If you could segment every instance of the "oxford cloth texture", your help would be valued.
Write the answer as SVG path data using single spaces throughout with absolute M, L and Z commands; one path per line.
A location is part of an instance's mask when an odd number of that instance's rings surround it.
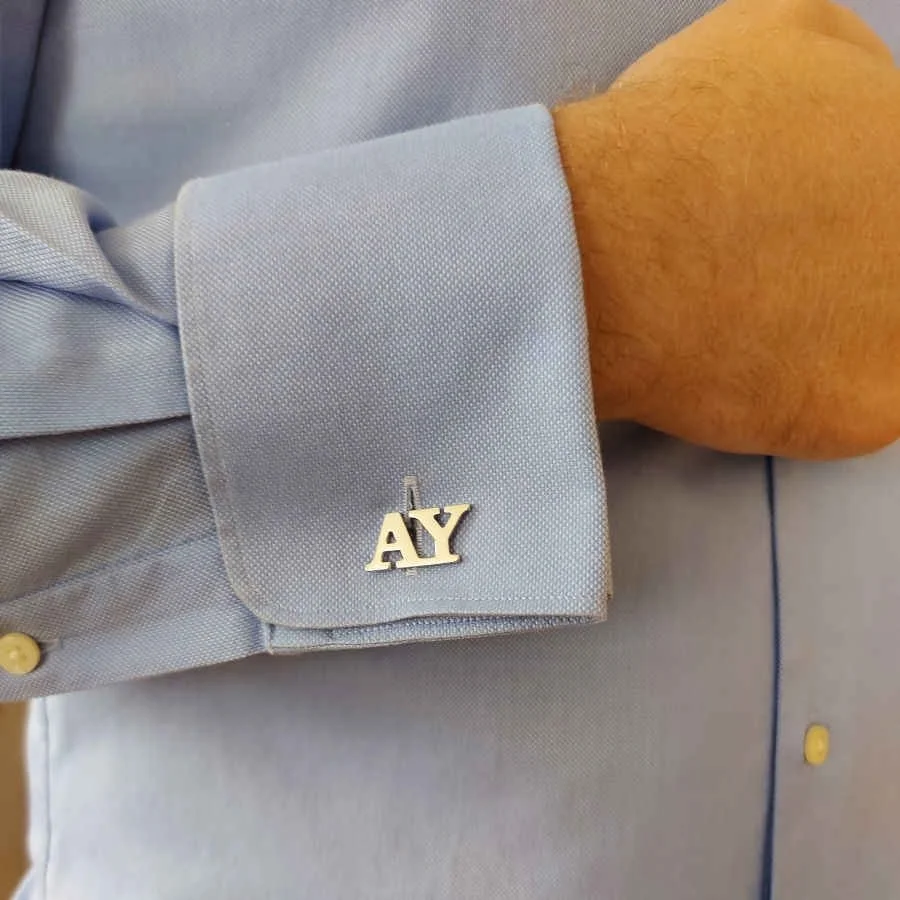
M 381 253 L 380 282 L 400 287 L 414 258 L 434 292 L 447 291 L 437 272 L 459 276 L 464 260 L 406 254 L 439 231 L 458 252 L 469 228 L 482 239 L 457 298 L 488 323 L 534 322 L 539 309 L 574 310 L 571 281 L 538 297 L 546 273 L 566 271 L 571 217 L 549 215 L 559 174 L 545 118 L 533 110 L 604 89 L 631 61 L 714 6 L 710 0 L 534 0 L 379 0 L 197 0 L 189 5 L 171 0 L 3 0 L 2 104 L 4 181 L 49 191 L 37 228 L 9 215 L 3 266 L 19 265 L 2 298 L 7 359 L 32 368 L 17 383 L 36 385 L 30 412 L 14 405 L 21 433 L 0 445 L 2 526 L 0 625 L 64 637 L 17 694 L 64 692 L 32 704 L 30 739 L 32 869 L 19 894 L 23 900 L 178 900 L 197 897 L 355 900 L 891 900 L 900 884 L 900 718 L 895 636 L 900 630 L 892 541 L 900 530 L 900 449 L 847 463 L 813 465 L 716 454 L 624 423 L 600 426 L 616 593 L 606 623 L 476 639 L 424 642 L 421 619 L 352 626 L 341 637 L 368 644 L 409 629 L 406 646 L 295 655 L 315 640 L 335 647 L 330 629 L 267 624 L 238 598 L 227 575 L 184 379 L 175 280 L 175 201 L 185 183 L 207 178 L 209 192 L 259 165 L 325 173 L 322 153 L 360 162 L 344 174 L 354 184 L 371 142 L 387 138 L 408 170 L 394 178 L 433 198 L 452 172 L 428 182 L 412 149 L 429 126 L 446 126 L 441 154 L 520 186 L 489 151 L 476 165 L 472 116 L 482 116 L 483 150 L 503 146 L 511 168 L 531 165 L 530 187 L 520 196 L 522 222 L 509 223 L 513 197 L 483 191 L 483 211 L 517 235 L 544 215 L 543 258 L 461 219 L 479 176 L 447 198 L 448 212 L 424 204 L 412 223 L 322 218 L 323 236 Z M 398 354 L 409 355 L 403 386 L 430 383 L 434 334 L 396 332 L 382 346 L 390 387 L 400 382 Z M 246 312 L 254 312 L 277 265 L 258 238 L 259 259 L 234 246 Z M 318 244 L 303 228 L 326 198 L 313 195 L 270 235 L 293 255 Z M 900 17 L 894 0 L 855 0 L 850 5 L 899 53 Z M 375 316 L 368 302 L 359 322 L 340 320 L 334 302 L 302 334 L 319 359 L 334 360 L 333 343 L 308 341 L 339 321 L 353 339 Z M 831 728 L 831 757 L 817 769 L 803 763 L 804 734 L 813 722 Z M 361 484 L 370 470 L 377 495 L 390 453 L 379 443 L 363 447 L 351 480 Z M 503 497 L 485 477 L 480 498 L 435 496 L 425 477 L 418 483 L 423 504 L 472 499 L 473 512 Z M 535 350 L 525 337 L 504 332 L 491 347 L 506 361 Z M 478 433 L 485 406 L 473 402 L 446 434 Z M 209 221 L 209 235 L 265 220 L 251 201 L 246 220 Z M 334 269 L 341 289 L 375 303 L 364 282 L 347 283 L 344 261 Z M 457 637 L 508 619 L 454 618 Z M 552 359 L 576 358 L 579 334 L 572 328 Z M 282 614 L 298 617 L 309 597 L 284 594 Z M 407 498 L 401 470 L 386 497 L 399 510 Z M 465 564 L 473 537 L 474 517 L 457 532 Z M 271 474 L 276 469 L 246 434 L 246 452 Z M 521 282 L 527 302 L 515 315 L 504 305 Z M 47 342 L 30 363 L 25 347 L 36 333 Z M 410 236 L 412 247 L 379 245 L 387 234 Z M 288 488 L 315 483 L 315 473 L 296 471 Z M 284 417 L 283 398 L 262 397 L 269 412 Z M 475 325 L 450 323 L 444 346 Z M 22 271 L 53 247 L 53 265 Z M 498 579 L 509 576 L 499 554 L 489 564 Z M 12 9 L 22 41 L 8 42 Z M 344 381 L 325 371 L 340 403 Z M 483 304 L 487 284 L 503 303 Z M 280 295 L 271 310 L 296 310 Z M 135 675 L 188 668 L 156 679 Z M 285 178 L 286 195 L 305 188 Z M 386 300 L 407 308 L 403 291 Z
M 456 618 L 558 616 L 570 622 L 602 618 L 608 587 L 605 525 L 596 430 L 593 419 L 577 250 L 570 229 L 545 227 L 567 221 L 568 199 L 548 112 L 534 107 L 462 120 L 307 158 L 190 183 L 179 196 L 176 237 L 181 332 L 196 431 L 229 577 L 238 595 L 264 621 L 285 627 L 339 629 L 335 641 L 351 626 L 433 618 L 437 633 L 452 637 Z M 424 507 L 471 503 L 454 541 L 461 563 L 403 571 L 367 572 L 382 516 L 396 506 L 404 475 L 417 478 Z
M 74 186 L 31 173 L 5 172 L 1 177 L 3 376 L 0 400 L 6 440 L 0 447 L 0 497 L 3 501 L 0 631 L 24 631 L 42 644 L 42 665 L 24 678 L 0 671 L 0 697 L 17 699 L 187 668 L 253 654 L 465 637 L 602 621 L 610 588 L 604 488 L 591 398 L 577 245 L 550 114 L 533 104 L 192 181 L 171 205 L 119 226 L 99 201 Z M 426 508 L 472 507 L 453 535 L 458 562 L 412 571 L 366 572 L 383 516 L 398 511 L 404 479 L 414 478 Z M 207 491 L 198 490 L 197 443 Z

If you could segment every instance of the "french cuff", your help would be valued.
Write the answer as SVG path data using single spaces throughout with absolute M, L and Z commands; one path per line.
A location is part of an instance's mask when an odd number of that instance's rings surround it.
M 603 620 L 610 588 L 604 485 L 592 403 L 579 258 L 567 190 L 549 111 L 536 105 L 451 122 L 274 164 L 263 165 L 188 183 L 177 198 L 175 229 L 177 300 L 190 407 L 228 580 L 236 596 L 268 627 L 267 648 L 273 652 L 459 637 Z

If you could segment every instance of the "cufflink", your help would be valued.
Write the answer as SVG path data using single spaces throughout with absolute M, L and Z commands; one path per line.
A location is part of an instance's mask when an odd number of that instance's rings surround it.
M 382 571 L 393 568 L 404 569 L 460 562 L 461 557 L 450 549 L 450 541 L 463 515 L 471 509 L 471 504 L 456 504 L 443 507 L 409 509 L 405 516 L 398 512 L 390 512 L 383 518 L 372 558 L 365 567 L 365 571 Z M 435 553 L 431 556 L 421 556 L 416 549 L 407 519 L 420 524 L 433 540 Z M 393 562 L 384 558 L 387 553 L 398 553 L 400 558 Z M 448 517 L 443 522 L 438 521 L 438 516 L 443 513 Z

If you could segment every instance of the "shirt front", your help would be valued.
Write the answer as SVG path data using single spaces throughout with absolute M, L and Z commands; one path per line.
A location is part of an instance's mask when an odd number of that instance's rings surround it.
M 5 525 L 1 630 L 37 636 L 43 661 L 32 673 L 2 680 L 3 697 L 54 695 L 33 703 L 30 733 L 33 868 L 19 896 L 423 898 L 886 898 L 900 886 L 898 676 L 892 642 L 899 616 L 890 565 L 900 486 L 897 448 L 855 462 L 815 465 L 721 455 L 622 423 L 599 428 L 603 473 L 592 441 L 574 237 L 546 107 L 602 89 L 632 60 L 715 4 L 430 2 L 228 4 L 51 0 L 42 19 L 15 3 L 16 20 L 37 51 L 27 103 L 4 105 L 4 149 L 16 147 L 0 187 L 5 359 L 0 473 Z M 367 572 L 386 514 L 470 503 L 453 536 L 458 563 Z M 851 3 L 897 51 L 900 18 L 885 0 Z M 4 87 L 31 69 L 19 57 L 3 64 Z M 606 610 L 608 553 L 616 594 Z

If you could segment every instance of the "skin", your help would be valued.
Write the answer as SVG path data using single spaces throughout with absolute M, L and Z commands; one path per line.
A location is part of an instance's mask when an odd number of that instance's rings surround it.
M 887 47 L 859 17 L 829 0 L 730 0 L 638 60 L 603 94 L 553 110 L 563 164 L 569 181 L 583 271 L 595 406 L 598 418 L 632 420 L 692 442 L 730 452 L 829 460 L 874 452 L 900 438 L 900 74 Z

